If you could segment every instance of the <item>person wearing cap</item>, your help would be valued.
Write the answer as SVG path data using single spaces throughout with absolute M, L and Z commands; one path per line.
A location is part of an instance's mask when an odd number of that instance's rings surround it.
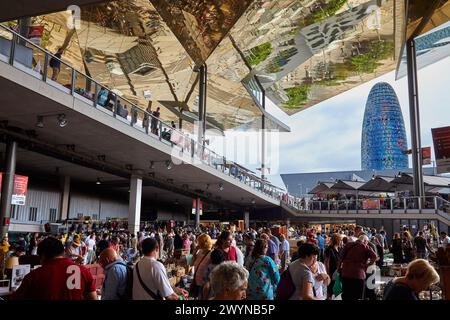
M 66 249 L 66 256 L 76 262 L 80 264 L 84 261 L 83 250 L 83 244 L 82 244 L 80 236 L 77 234 L 75 234 L 71 243 Z

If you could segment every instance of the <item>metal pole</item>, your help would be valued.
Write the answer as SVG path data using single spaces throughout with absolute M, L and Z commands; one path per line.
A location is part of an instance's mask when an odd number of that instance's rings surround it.
M 412 157 L 413 171 L 414 196 L 422 197 L 425 195 L 424 188 L 422 166 L 421 141 L 420 132 L 420 121 L 419 108 L 418 87 L 417 75 L 416 52 L 415 43 L 414 39 L 410 39 L 406 42 L 407 60 L 408 81 L 409 101 L 410 120 L 411 132 Z
M 11 208 L 11 203 L 14 185 L 14 179 L 16 166 L 17 146 L 17 142 L 11 141 L 7 143 L 5 163 L 5 173 L 2 178 L 2 185 L 0 203 L 0 230 L 2 238 L 7 234 L 9 229 Z
M 262 124 L 261 128 L 262 134 L 262 142 L 261 151 L 262 149 L 261 158 L 261 179 L 265 180 L 265 116 L 263 113 L 262 118 Z
M 15 51 L 16 43 L 18 38 L 16 34 L 13 34 L 12 40 L 11 43 L 10 51 L 9 62 L 10 65 L 14 65 L 15 55 Z
M 199 98 L 198 121 L 198 138 L 197 140 L 199 145 L 204 145 L 205 122 L 206 114 L 206 73 L 207 73 L 205 64 L 199 67 Z

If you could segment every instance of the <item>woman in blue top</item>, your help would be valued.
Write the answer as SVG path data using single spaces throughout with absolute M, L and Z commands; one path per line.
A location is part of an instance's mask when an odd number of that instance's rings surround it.
M 249 276 L 247 294 L 247 300 L 273 300 L 276 288 L 280 280 L 280 275 L 277 267 L 273 260 L 269 257 L 266 254 L 268 248 L 268 244 L 266 240 L 260 239 L 256 241 L 251 257 L 252 260 L 249 264 Z

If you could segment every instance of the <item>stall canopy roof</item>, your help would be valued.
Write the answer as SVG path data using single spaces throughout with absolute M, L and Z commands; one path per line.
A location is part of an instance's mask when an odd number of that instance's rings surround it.
M 311 194 L 321 193 L 328 190 L 336 183 L 332 182 L 320 182 L 308 193 Z
M 395 184 L 391 183 L 394 179 L 394 177 L 380 176 L 375 176 L 361 187 L 360 190 L 368 191 L 385 192 L 392 192 L 395 188 Z
M 425 186 L 446 187 L 450 187 L 450 178 L 437 176 L 429 176 L 423 175 L 423 179 Z M 412 185 L 413 183 L 413 174 L 402 173 L 391 182 L 394 184 L 403 184 Z
M 338 180 L 330 189 L 336 190 L 334 189 L 349 190 L 357 190 L 366 183 L 364 182 L 353 181 L 343 180 Z

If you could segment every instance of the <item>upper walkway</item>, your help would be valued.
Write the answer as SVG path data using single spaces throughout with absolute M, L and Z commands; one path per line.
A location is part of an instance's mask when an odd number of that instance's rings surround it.
M 131 174 L 135 171 L 157 170 L 148 179 L 162 181 L 166 184 L 189 190 L 192 196 L 196 195 L 239 206 L 268 207 L 279 206 L 282 192 L 276 187 L 258 177 L 252 172 L 216 153 L 192 139 L 186 134 L 166 123 L 132 102 L 56 57 L 51 53 L 37 46 L 5 26 L 0 25 L 0 40 L 4 42 L 3 49 L 0 53 L 0 85 L 3 90 L 0 100 L 1 120 L 8 120 L 8 126 L 17 127 L 27 132 L 33 131 L 33 137 L 41 142 L 55 147 L 75 144 L 87 154 L 96 155 L 106 155 L 107 159 Z M 64 129 L 42 124 L 48 122 L 47 117 L 62 117 L 70 122 Z M 51 79 L 51 70 L 49 63 L 52 59 L 61 63 L 61 72 L 57 78 Z M 15 135 L 4 128 L 4 133 Z M 36 119 L 40 125 L 36 131 Z M 19 40 L 26 45 L 19 44 Z M 158 166 L 165 169 L 159 170 Z
M 321 201 L 307 201 L 292 197 L 285 198 L 282 202 L 282 208 L 295 217 L 306 217 L 317 218 L 321 217 L 334 218 L 350 218 L 354 219 L 359 218 L 392 219 L 415 219 L 438 220 L 450 227 L 450 202 L 436 196 L 428 197 L 381 198 L 367 199 L 361 199 Z

